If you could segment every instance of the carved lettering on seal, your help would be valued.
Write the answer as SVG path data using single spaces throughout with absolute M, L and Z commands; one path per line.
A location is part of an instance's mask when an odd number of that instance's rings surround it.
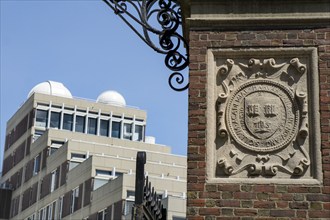
M 299 111 L 293 93 L 282 85 L 278 83 L 267 80 L 256 80 L 244 84 L 232 95 L 229 101 L 226 114 L 229 131 L 237 143 L 250 150 L 257 152 L 270 152 L 281 148 L 285 146 L 293 139 L 297 132 L 298 128 Z

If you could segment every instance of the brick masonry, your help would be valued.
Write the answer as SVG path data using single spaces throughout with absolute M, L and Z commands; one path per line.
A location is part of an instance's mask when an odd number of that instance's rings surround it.
M 217 32 L 211 31 L 190 31 L 190 76 L 189 99 L 188 168 L 188 182 L 187 219 L 193 220 L 234 219 L 330 219 L 330 28 L 325 29 L 258 31 Z M 207 117 L 206 113 L 207 103 L 207 48 L 217 48 L 224 48 L 297 47 L 316 47 L 318 51 L 318 63 L 319 71 L 321 144 L 323 179 L 323 186 L 315 185 L 251 184 L 206 184 L 206 129 Z

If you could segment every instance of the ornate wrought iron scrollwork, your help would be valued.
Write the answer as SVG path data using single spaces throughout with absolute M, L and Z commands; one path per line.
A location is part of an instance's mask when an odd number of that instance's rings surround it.
M 178 28 L 182 25 L 181 8 L 177 1 L 173 0 L 103 0 L 139 37 L 149 46 L 157 52 L 165 55 L 165 66 L 174 72 L 169 77 L 168 81 L 171 88 L 176 91 L 182 91 L 187 89 L 189 85 L 188 81 L 180 71 L 184 70 L 189 65 L 188 44 L 180 33 L 178 33 Z M 132 25 L 129 20 L 133 21 L 141 27 L 140 31 Z M 153 22 L 155 18 L 157 23 Z

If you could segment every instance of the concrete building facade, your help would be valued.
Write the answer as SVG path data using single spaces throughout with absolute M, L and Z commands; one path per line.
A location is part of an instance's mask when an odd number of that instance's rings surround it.
M 134 202 L 135 178 L 135 159 L 138 151 L 147 151 L 146 173 L 167 210 L 167 219 L 184 219 L 186 210 L 186 157 L 172 154 L 170 147 L 155 144 L 154 137 L 145 137 L 146 121 L 146 112 L 138 109 L 126 106 L 125 100 L 118 92 L 108 91 L 103 93 L 94 101 L 73 98 L 69 90 L 64 87 L 61 83 L 49 81 L 39 84 L 33 88 L 24 103 L 7 123 L 6 137 L 1 185 L 9 186 L 12 190 L 10 214 L 9 219 L 24 219 L 28 220 L 43 219 L 131 219 L 132 206 Z

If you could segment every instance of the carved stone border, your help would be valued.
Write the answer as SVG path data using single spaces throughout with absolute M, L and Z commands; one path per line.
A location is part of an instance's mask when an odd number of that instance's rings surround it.
M 278 48 L 238 49 L 219 49 L 213 48 L 209 49 L 207 54 L 208 58 L 207 97 L 207 165 L 207 183 L 265 183 L 288 184 L 322 184 L 321 144 L 320 127 L 319 102 L 319 82 L 317 49 L 312 47 L 304 48 Z M 309 133 L 309 146 L 311 147 L 310 152 L 315 152 L 309 156 L 312 162 L 310 169 L 312 178 L 293 179 L 287 178 L 231 178 L 217 177 L 215 174 L 217 159 L 216 155 L 217 151 L 215 141 L 218 134 L 217 123 L 217 114 L 215 106 L 218 99 L 216 79 L 220 64 L 216 63 L 217 59 L 249 59 L 254 57 L 263 57 L 268 58 L 272 57 L 277 58 L 284 58 L 291 59 L 297 57 L 305 57 L 308 61 L 307 65 L 309 69 L 307 73 L 309 127 L 312 132 Z

